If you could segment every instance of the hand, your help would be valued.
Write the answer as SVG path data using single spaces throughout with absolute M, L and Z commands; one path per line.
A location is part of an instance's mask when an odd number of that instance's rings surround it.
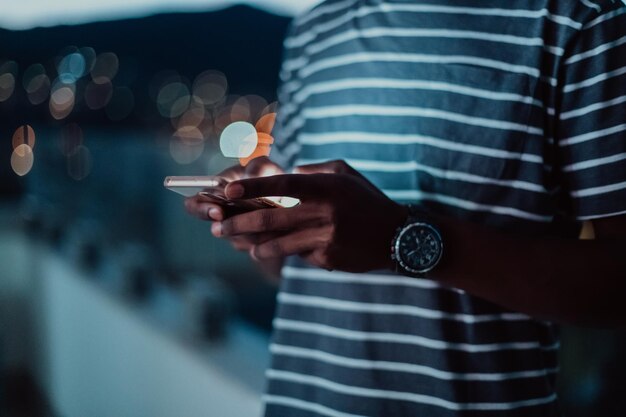
M 391 241 L 397 228 L 403 224 L 408 214 L 407 209 L 391 200 L 359 173 L 341 160 L 327 163 L 298 167 L 295 174 L 237 180 L 226 187 L 226 196 L 231 199 L 245 199 L 266 196 L 288 196 L 300 198 L 301 204 L 292 208 L 279 208 L 263 209 L 238 215 L 213 224 L 212 231 L 215 236 L 231 238 L 263 234 L 267 240 L 253 244 L 250 250 L 251 255 L 258 260 L 277 258 L 297 254 L 316 266 L 331 270 L 335 269 L 353 272 L 360 272 L 391 267 L 390 250 Z
M 234 181 L 246 178 L 252 178 L 262 176 L 279 174 L 284 173 L 283 169 L 266 157 L 260 157 L 254 159 L 245 167 L 238 165 L 229 168 L 216 175 L 226 178 L 228 181 Z M 185 207 L 188 213 L 202 220 L 215 221 L 221 221 L 225 219 L 228 213 L 224 213 L 224 208 L 216 204 L 209 203 L 200 196 L 196 195 L 185 199 Z M 230 239 L 231 243 L 235 249 L 243 251 L 249 251 L 253 245 L 263 242 L 275 235 L 273 234 L 267 235 L 261 234 L 260 235 L 238 236 Z

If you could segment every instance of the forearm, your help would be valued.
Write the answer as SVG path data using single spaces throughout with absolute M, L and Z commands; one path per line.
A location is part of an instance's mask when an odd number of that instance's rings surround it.
M 626 325 L 626 304 L 622 299 L 626 291 L 626 246 L 621 240 L 595 240 L 587 241 L 552 238 L 533 238 L 501 233 L 482 226 L 443 217 L 436 218 L 445 240 L 445 254 L 433 277 L 445 284 L 456 287 L 510 309 L 554 321 L 585 325 L 616 326 Z

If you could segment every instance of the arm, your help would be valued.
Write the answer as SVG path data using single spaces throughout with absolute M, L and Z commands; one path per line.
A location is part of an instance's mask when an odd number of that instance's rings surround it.
M 524 237 L 508 234 L 482 226 L 444 217 L 436 217 L 445 242 L 444 259 L 432 276 L 439 281 L 464 290 L 510 309 L 545 319 L 576 324 L 604 326 L 626 325 L 626 306 L 622 301 L 626 288 L 626 216 L 595 221 L 596 239 L 588 241 Z M 370 183 L 342 162 L 332 162 L 334 174 L 286 175 L 239 181 L 228 186 L 226 191 L 230 198 L 247 198 L 264 195 L 291 195 L 302 199 L 302 204 L 296 208 L 260 210 L 231 218 L 213 225 L 212 231 L 217 236 L 227 237 L 288 230 L 280 237 L 252 246 L 251 251 L 259 260 L 298 254 L 316 266 L 353 272 L 360 272 L 391 267 L 389 247 L 396 228 L 404 223 L 407 213 L 402 206 L 388 199 Z
M 504 234 L 481 226 L 442 217 L 436 218 L 445 240 L 446 248 L 443 261 L 435 273 L 437 279 L 446 284 L 463 289 L 471 293 L 511 309 L 558 322 L 605 327 L 626 325 L 626 307 L 623 301 L 626 287 L 626 215 L 593 221 L 596 240 L 574 240 L 551 238 L 530 238 Z

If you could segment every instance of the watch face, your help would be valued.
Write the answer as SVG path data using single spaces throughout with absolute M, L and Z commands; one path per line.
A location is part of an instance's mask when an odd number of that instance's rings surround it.
M 416 273 L 423 273 L 432 269 L 439 261 L 441 257 L 443 248 L 441 236 L 435 228 L 425 223 L 416 223 L 408 226 L 400 232 L 397 244 L 396 252 L 401 265 L 411 272 Z

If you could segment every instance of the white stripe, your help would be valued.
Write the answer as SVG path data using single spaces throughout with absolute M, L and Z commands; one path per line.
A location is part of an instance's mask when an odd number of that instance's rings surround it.
M 283 138 L 292 138 L 298 130 L 304 126 L 306 122 L 305 118 L 300 116 L 296 116 L 291 119 L 288 123 L 282 126 L 280 134 Z
M 601 7 L 596 4 L 591 2 L 588 0 L 581 0 L 581 1 L 584 5 L 597 11 L 598 13 L 602 11 Z
M 556 401 L 556 394 L 552 394 L 546 397 L 512 402 L 491 403 L 487 402 L 467 403 L 459 403 L 446 400 L 437 397 L 409 392 L 385 390 L 353 386 L 342 384 L 319 377 L 300 374 L 292 372 L 270 369 L 265 373 L 269 379 L 282 380 L 305 385 L 314 386 L 335 392 L 348 395 L 370 398 L 380 398 L 411 402 L 421 404 L 427 404 L 451 410 L 509 410 L 545 404 Z
M 461 143 L 444 139 L 420 135 L 404 134 L 391 134 L 364 132 L 355 131 L 353 132 L 311 133 L 301 134 L 298 139 L 301 144 L 314 146 L 321 145 L 348 143 L 377 144 L 391 144 L 406 145 L 417 144 L 430 146 L 439 148 L 449 150 L 495 158 L 517 160 L 521 160 L 525 162 L 540 164 L 544 162 L 540 155 L 526 154 Z
M 284 279 L 321 281 L 337 283 L 347 283 L 371 285 L 382 285 L 391 286 L 395 285 L 425 289 L 432 289 L 442 291 L 449 291 L 461 294 L 466 292 L 456 288 L 440 285 L 436 281 L 429 279 L 411 278 L 395 274 L 376 274 L 372 273 L 362 274 L 358 274 L 336 271 L 327 271 L 317 268 L 300 268 L 288 266 L 283 266 L 281 273 Z M 518 313 L 502 313 L 508 315 L 517 315 L 521 318 L 522 314 Z M 524 316 L 526 319 L 531 320 L 529 316 Z
M 510 207 L 482 204 L 467 200 L 435 193 L 429 193 L 418 190 L 382 190 L 386 195 L 393 200 L 411 201 L 418 201 L 423 200 L 428 201 L 432 201 L 472 211 L 484 212 L 515 217 L 528 220 L 547 223 L 552 221 L 553 216 L 542 215 L 521 210 L 516 208 Z
M 564 52 L 562 48 L 545 45 L 542 38 L 532 38 L 502 34 L 462 30 L 438 29 L 392 28 L 386 27 L 373 27 L 365 29 L 350 29 L 317 42 L 308 44 L 305 48 L 305 54 L 311 55 L 319 53 L 331 47 L 357 39 L 366 38 L 394 37 L 399 38 L 438 38 L 461 39 L 471 39 L 515 45 L 534 46 L 538 46 L 542 47 L 547 51 L 558 56 L 562 56 Z
M 359 88 L 370 89 L 419 89 L 435 91 L 444 91 L 492 100 L 501 101 L 510 101 L 533 105 L 540 108 L 544 108 L 542 102 L 531 97 L 510 93 L 504 93 L 441 82 L 434 82 L 423 80 L 411 80 L 376 78 L 358 78 L 354 79 L 345 79 L 333 81 L 316 83 L 303 88 L 299 90 L 301 84 L 297 82 L 298 93 L 294 94 L 294 99 L 281 108 L 281 119 L 286 120 L 300 109 L 298 105 L 303 103 L 308 98 L 313 95 Z M 554 109 L 549 108 L 545 110 L 550 114 L 554 114 Z
M 303 110 L 302 115 L 303 119 L 325 119 L 329 118 L 353 116 L 398 117 L 419 117 L 440 119 L 470 125 L 503 130 L 514 131 L 518 131 L 539 136 L 543 136 L 543 129 L 516 123 L 500 120 L 469 116 L 459 113 L 429 108 L 402 106 L 396 106 L 364 105 L 351 104 L 347 105 L 341 105 L 317 107 L 310 107 Z
M 302 83 L 298 80 L 293 80 L 291 81 L 283 82 L 281 86 L 279 87 L 279 91 L 288 95 L 300 90 L 302 87 Z M 285 100 L 282 101 L 285 102 Z
M 437 82 L 426 80 L 404 79 L 374 78 L 350 78 L 310 84 L 301 89 L 301 83 L 289 84 L 289 88 L 293 88 L 297 93 L 293 96 L 293 100 L 281 108 L 282 116 L 286 119 L 298 110 L 298 105 L 303 103 L 311 96 L 327 93 L 358 89 L 388 89 L 441 91 L 498 101 L 506 101 L 517 102 L 532 105 L 544 109 L 544 103 L 532 97 L 511 93 L 499 92 L 443 82 Z M 547 114 L 554 114 L 554 109 L 546 108 Z
M 529 135 L 542 136 L 545 132 L 540 128 L 509 122 L 471 116 L 435 109 L 412 107 L 380 106 L 368 105 L 341 105 L 339 106 L 311 107 L 303 110 L 301 115 L 295 116 L 281 129 L 280 136 L 287 138 L 293 137 L 298 130 L 305 126 L 307 120 L 325 119 L 337 117 L 365 116 L 380 117 L 419 117 L 439 119 L 475 126 L 512 131 L 518 131 Z
M 556 350 L 559 346 L 558 342 L 552 345 L 544 346 L 537 342 L 513 342 L 482 344 L 456 343 L 432 339 L 417 335 L 382 332 L 359 331 L 335 327 L 324 324 L 276 318 L 273 322 L 274 328 L 289 331 L 312 334 L 356 341 L 372 341 L 376 342 L 406 344 L 437 350 L 453 350 L 471 353 L 477 353 L 492 352 L 506 350 L 532 350 L 536 349 L 547 350 Z
M 443 380 L 474 381 L 501 381 L 517 379 L 543 377 L 558 372 L 557 368 L 500 373 L 461 373 L 444 371 L 427 366 L 401 362 L 389 361 L 373 361 L 337 355 L 318 350 L 275 344 L 270 344 L 270 351 L 275 355 L 279 355 L 310 359 L 328 364 L 350 368 L 363 369 L 372 369 L 421 375 Z
M 541 77 L 540 71 L 536 68 L 527 66 L 505 63 L 501 61 L 470 56 L 456 55 L 437 55 L 405 53 L 383 52 L 359 52 L 361 53 L 346 54 L 319 60 L 301 69 L 299 74 L 303 77 L 307 77 L 319 71 L 360 63 L 382 62 L 401 63 L 424 63 L 447 64 L 467 64 L 496 69 L 509 72 L 528 75 L 537 78 Z M 557 80 L 553 78 L 547 78 L 547 82 L 554 86 L 557 86 Z
M 322 5 L 302 15 L 297 18 L 296 25 L 299 26 L 304 24 L 323 15 L 333 13 L 344 10 L 353 6 L 358 1 L 352 0 L 346 0 L 348 1 L 338 2 L 334 4 L 326 5 Z
M 340 283 L 352 283 L 374 285 L 397 285 L 413 287 L 424 289 L 449 289 L 442 286 L 435 281 L 431 280 L 387 274 L 358 274 L 336 271 L 328 271 L 316 268 L 300 268 L 288 266 L 284 266 L 281 271 L 283 278 L 303 280 L 324 281 Z
M 568 93 L 584 88 L 589 87 L 596 84 L 609 79 L 626 74 L 626 66 L 624 66 L 615 70 L 595 76 L 577 83 L 565 85 L 563 89 L 564 93 Z
M 585 25 L 582 29 L 585 30 L 595 26 L 605 21 L 626 13 L 626 7 L 622 7 L 618 9 L 608 13 L 602 15 L 586 24 Z
M 559 142 L 560 146 L 567 146 L 577 144 L 607 136 L 625 131 L 626 131 L 626 124 L 621 124 L 613 127 L 587 133 L 563 139 Z
M 356 89 L 395 89 L 418 90 L 443 91 L 492 100 L 518 102 L 526 104 L 530 104 L 539 107 L 543 107 L 543 103 L 533 97 L 516 94 L 475 88 L 451 83 L 426 80 L 387 78 L 350 78 L 316 83 L 312 83 L 301 89 L 294 95 L 294 100 L 298 103 L 302 103 L 311 96 L 325 93 Z
M 282 292 L 278 294 L 277 298 L 281 303 L 286 304 L 311 307 L 330 310 L 356 312 L 372 314 L 391 314 L 404 315 L 437 320 L 447 320 L 456 321 L 468 324 L 473 324 L 500 321 L 528 321 L 529 317 L 519 314 L 510 314 L 506 313 L 498 314 L 476 314 L 476 315 L 457 313 L 449 313 L 410 305 L 371 303 L 366 303 L 342 300 L 317 296 L 300 295 Z
M 617 40 L 609 42 L 605 44 L 599 46 L 593 49 L 573 56 L 567 59 L 565 62 L 566 65 L 572 64 L 583 60 L 592 57 L 596 56 L 613 48 L 617 47 L 626 43 L 626 36 L 625 36 Z
M 300 47 L 315 39 L 316 35 L 335 29 L 357 17 L 363 17 L 371 14 L 395 12 L 414 13 L 440 13 L 485 16 L 497 16 L 535 19 L 545 17 L 558 24 L 565 25 L 579 30 L 583 25 L 565 16 L 553 15 L 546 9 L 534 10 L 512 9 L 465 7 L 445 6 L 414 4 L 383 4 L 375 6 L 364 6 L 357 9 L 350 9 L 335 19 L 318 23 L 311 30 L 285 40 L 285 46 L 289 48 Z M 309 21 L 321 14 L 319 8 L 297 22 L 300 25 Z M 335 7 L 332 12 L 347 8 L 357 2 L 345 2 L 336 4 L 344 7 Z
M 281 119 L 283 122 L 286 120 L 294 113 L 298 110 L 298 106 L 297 106 L 295 101 L 289 101 L 280 108 L 280 115 Z
M 626 189 L 626 181 L 618 183 L 595 187 L 579 190 L 573 191 L 570 193 L 572 197 L 577 198 L 581 198 L 599 195 L 622 190 Z
M 582 108 L 577 109 L 562 113 L 560 116 L 560 120 L 566 120 L 585 115 L 595 111 L 603 109 L 617 105 L 626 102 L 626 95 L 602 102 L 595 103 Z
M 354 168 L 363 172 L 407 172 L 422 171 L 434 177 L 454 181 L 460 181 L 478 184 L 485 184 L 494 185 L 540 193 L 545 193 L 548 191 L 541 185 L 525 181 L 515 180 L 504 180 L 481 176 L 463 172 L 436 168 L 421 164 L 414 161 L 408 161 L 404 162 L 396 161 L 358 160 L 353 159 L 346 159 L 346 162 Z M 298 159 L 295 165 L 303 165 L 323 162 L 327 159 Z
M 582 221 L 599 219 L 604 218 L 617 216 L 622 215 L 626 215 L 626 210 L 622 210 L 620 211 L 603 213 L 584 216 L 579 216 L 578 215 L 577 220 Z
M 564 172 L 570 172 L 577 171 L 599 166 L 621 161 L 626 159 L 626 153 L 620 153 L 622 154 L 610 155 L 612 156 L 583 161 L 568 165 L 562 168 Z
M 288 161 L 301 151 L 302 146 L 301 145 L 298 141 L 294 140 L 288 144 L 288 145 L 283 148 L 280 152 L 284 160 Z
M 269 395 L 262 395 L 263 402 L 267 404 L 272 404 L 290 407 L 313 412 L 318 415 L 333 417 L 365 417 L 367 416 L 346 413 L 337 411 L 322 405 L 315 403 L 293 398 L 281 396 Z

